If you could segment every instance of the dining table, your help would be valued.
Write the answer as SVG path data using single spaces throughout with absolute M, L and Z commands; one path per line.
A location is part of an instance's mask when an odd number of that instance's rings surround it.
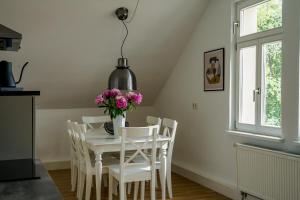
M 96 180 L 96 196 L 97 200 L 101 200 L 101 191 L 102 169 L 102 162 L 103 156 L 102 158 L 103 153 L 114 152 L 120 152 L 121 148 L 121 137 L 112 135 L 106 132 L 104 128 L 97 128 L 95 129 L 91 129 L 87 131 L 86 136 L 86 142 L 89 149 L 94 152 L 95 156 Z M 160 163 L 160 173 L 161 187 L 162 199 L 165 199 L 166 195 L 166 174 L 167 164 L 166 160 L 167 152 L 168 145 L 171 138 L 167 136 L 159 135 L 157 138 L 157 147 L 160 151 L 160 157 L 159 155 Z M 126 146 L 126 150 L 130 151 L 131 150 L 135 150 L 136 146 L 128 143 Z M 149 143 L 143 148 L 147 149 L 151 149 L 152 147 L 151 143 Z M 137 145 L 140 141 L 141 143 L 145 142 L 141 139 L 136 141 Z

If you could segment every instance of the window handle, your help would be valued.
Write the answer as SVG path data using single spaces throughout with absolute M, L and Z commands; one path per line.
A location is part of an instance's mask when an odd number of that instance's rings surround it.
M 258 89 L 253 90 L 253 102 L 257 101 L 256 100 L 256 96 L 261 94 L 260 88 L 256 88 Z
M 233 35 L 236 35 L 237 31 L 237 29 L 238 29 L 240 24 L 239 21 L 235 21 L 233 24 Z

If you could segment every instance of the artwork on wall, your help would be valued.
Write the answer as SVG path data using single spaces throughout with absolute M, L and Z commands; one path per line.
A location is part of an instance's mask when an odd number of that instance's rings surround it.
M 223 48 L 205 52 L 204 55 L 204 91 L 223 91 L 224 89 L 224 76 L 225 56 L 225 49 Z

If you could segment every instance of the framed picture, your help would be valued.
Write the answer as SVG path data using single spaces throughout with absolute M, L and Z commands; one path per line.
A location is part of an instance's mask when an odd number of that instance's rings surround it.
M 223 91 L 224 89 L 224 79 L 225 53 L 225 49 L 223 48 L 205 52 L 204 55 L 204 91 Z

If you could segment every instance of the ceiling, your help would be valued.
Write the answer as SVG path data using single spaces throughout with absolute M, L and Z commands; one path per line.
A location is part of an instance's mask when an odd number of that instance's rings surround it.
M 120 55 L 120 47 L 125 31 L 121 23 L 114 15 L 115 9 L 122 6 L 129 8 L 130 15 L 136 4 L 136 0 L 42 0 L 0 0 L 0 15 L 1 23 L 23 34 L 21 49 L 17 52 L 0 52 L 0 58 L 13 62 L 16 79 L 18 78 L 22 63 L 29 61 L 30 63 L 24 73 L 21 86 L 28 90 L 41 90 L 41 96 L 37 98 L 38 108 L 75 108 L 94 107 L 94 97 L 102 90 L 107 87 L 107 81 L 110 73 L 114 68 Z M 175 65 L 201 16 L 208 0 L 140 0 L 139 8 L 133 21 L 129 24 L 129 35 L 124 47 L 125 56 L 129 58 L 129 64 L 137 76 L 138 88 L 144 95 L 144 105 L 152 105 L 161 88 Z

